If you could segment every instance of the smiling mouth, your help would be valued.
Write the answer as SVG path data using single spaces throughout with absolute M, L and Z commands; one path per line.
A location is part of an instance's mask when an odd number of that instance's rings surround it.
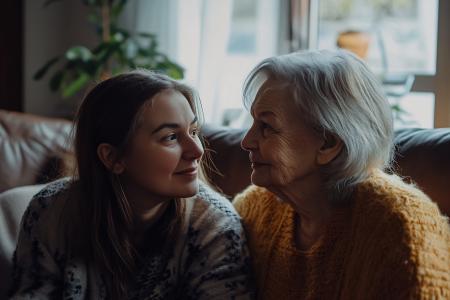
M 197 175 L 197 168 L 190 168 L 183 170 L 179 172 L 174 173 L 177 175 L 185 175 L 192 176 Z

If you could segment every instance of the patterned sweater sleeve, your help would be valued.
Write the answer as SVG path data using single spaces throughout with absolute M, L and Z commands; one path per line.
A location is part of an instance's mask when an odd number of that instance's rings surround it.
M 228 200 L 209 190 L 202 188 L 199 196 L 207 200 L 205 204 L 197 204 L 193 214 L 198 216 L 189 226 L 187 234 L 188 241 L 187 246 L 187 253 L 186 270 L 183 281 L 182 295 L 183 299 L 253 299 L 253 287 L 251 277 L 249 255 L 244 232 L 240 220 L 233 207 Z
M 62 277 L 60 268 L 58 266 L 58 258 L 53 255 L 50 249 L 47 236 L 42 234 L 50 229 L 47 224 L 48 216 L 47 212 L 49 204 L 52 199 L 55 186 L 48 186 L 34 196 L 25 212 L 21 222 L 19 237 L 13 260 L 14 265 L 13 276 L 13 284 L 10 290 L 11 299 L 62 299 Z

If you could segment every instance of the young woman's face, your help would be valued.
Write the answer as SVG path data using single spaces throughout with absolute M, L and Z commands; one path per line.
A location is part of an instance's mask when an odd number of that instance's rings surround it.
M 318 152 L 322 144 L 322 139 L 318 137 L 316 133 L 302 122 L 301 117 L 289 91 L 280 87 L 274 82 L 268 81 L 261 87 L 262 91 L 253 104 L 251 110 L 254 121 L 242 142 L 242 146 L 245 150 L 249 151 L 253 169 L 251 179 L 254 184 L 268 188 L 273 187 L 277 188 L 284 187 L 303 180 L 312 174 L 318 172 L 318 166 L 316 162 Z
M 197 120 L 186 98 L 176 90 L 165 90 L 155 95 L 151 100 L 151 105 L 147 106 L 143 112 L 140 125 L 131 141 L 131 145 L 123 160 L 125 167 L 122 176 L 125 180 L 128 192 L 141 194 L 158 199 L 193 196 L 198 190 L 198 181 L 199 161 L 203 153 L 203 149 L 198 135 L 199 131 Z

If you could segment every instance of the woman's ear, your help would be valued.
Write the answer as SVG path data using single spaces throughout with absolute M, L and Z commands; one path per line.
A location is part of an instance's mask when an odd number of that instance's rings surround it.
M 327 133 L 323 139 L 323 143 L 321 147 L 318 151 L 317 157 L 316 158 L 317 164 L 322 165 L 328 164 L 330 162 L 339 155 L 339 154 L 342 150 L 343 146 L 343 143 L 341 139 L 335 135 Z
M 121 161 L 118 159 L 118 155 L 117 151 L 115 147 L 109 144 L 105 143 L 102 143 L 98 145 L 97 150 L 97 154 L 100 160 L 108 170 L 117 175 L 123 173 L 125 169 L 125 164 Z

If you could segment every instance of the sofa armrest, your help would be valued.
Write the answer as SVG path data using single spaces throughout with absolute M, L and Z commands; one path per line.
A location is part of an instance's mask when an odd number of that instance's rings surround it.
M 5 299 L 7 290 L 11 284 L 12 266 L 12 258 L 16 245 L 20 227 L 21 218 L 33 196 L 41 190 L 44 185 L 32 185 L 19 187 L 0 193 L 0 271 L 0 299 Z

